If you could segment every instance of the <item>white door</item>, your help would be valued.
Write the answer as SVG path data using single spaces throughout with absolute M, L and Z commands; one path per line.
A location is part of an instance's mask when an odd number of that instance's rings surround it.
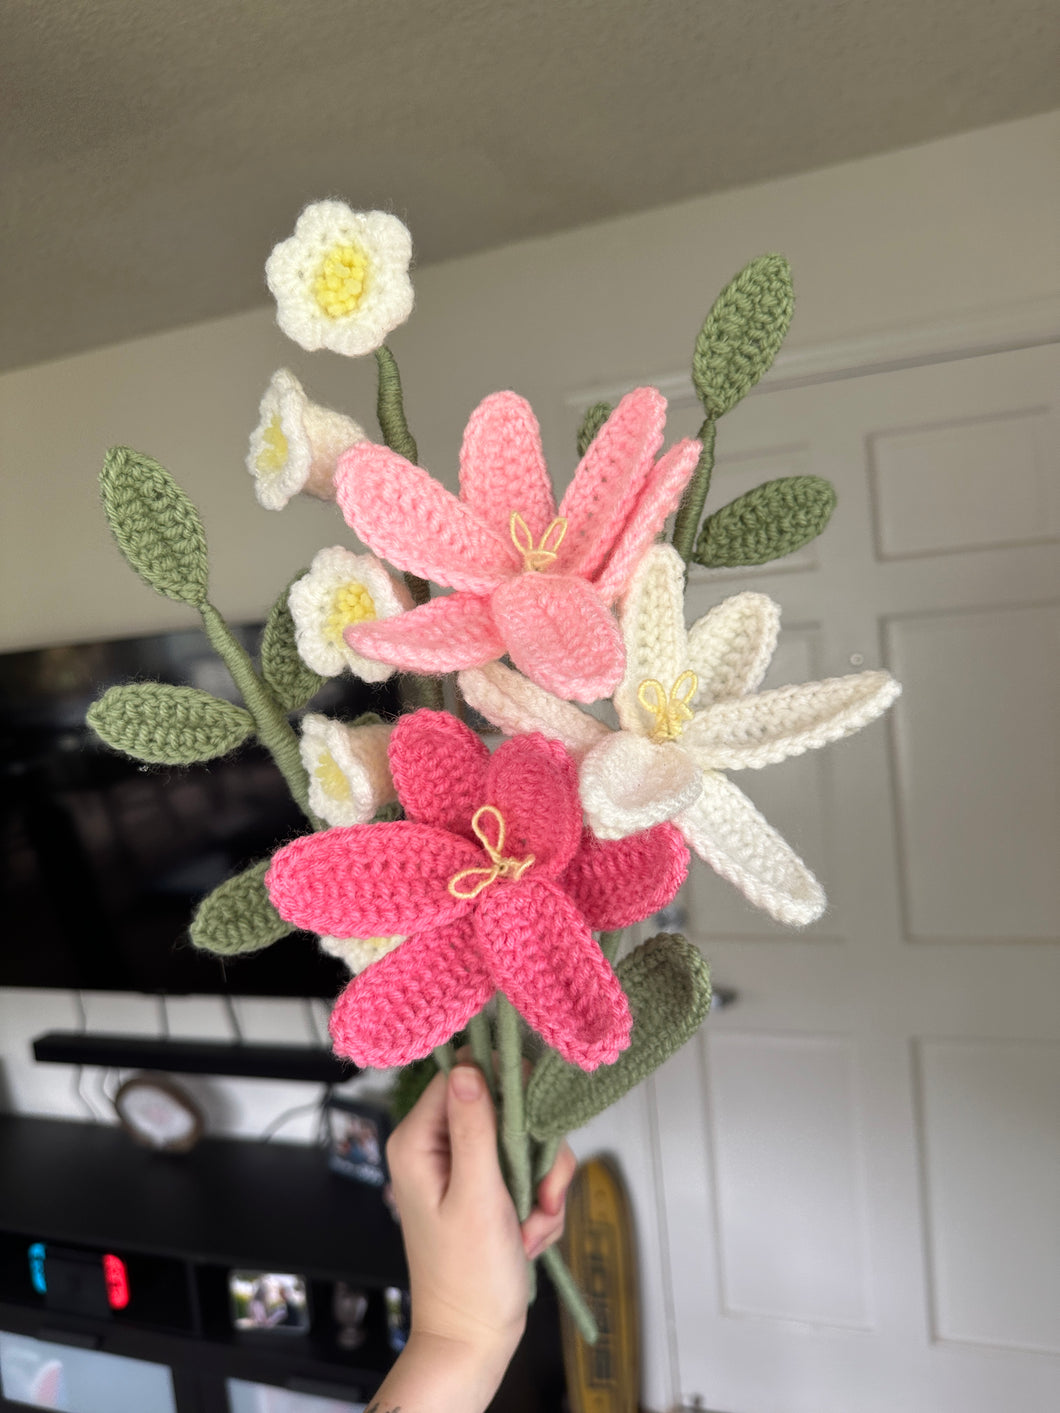
M 701 865 L 688 885 L 689 931 L 710 960 L 715 981 L 739 993 L 656 1078 L 644 1101 L 657 1134 L 656 1182 L 662 1194 L 662 1251 L 672 1299 L 668 1356 L 677 1402 L 733 1413 L 1054 1413 L 1060 1406 L 1060 813 L 1058 800 L 1060 463 L 1056 405 L 1060 349 L 1040 347 L 753 396 L 722 422 L 711 507 L 769 477 L 812 471 L 834 481 L 840 502 L 827 534 L 791 560 L 741 574 L 697 574 L 688 593 L 690 618 L 741 587 L 761 587 L 783 605 L 785 630 L 767 686 L 886 665 L 906 688 L 890 719 L 841 744 L 737 779 L 825 883 L 831 906 L 822 922 L 800 935 L 775 926 Z

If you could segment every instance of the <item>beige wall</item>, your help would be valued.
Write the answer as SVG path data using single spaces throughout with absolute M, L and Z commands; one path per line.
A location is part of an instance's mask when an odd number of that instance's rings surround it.
M 558 478 L 570 472 L 571 415 L 563 398 L 577 388 L 682 372 L 708 300 L 747 258 L 769 249 L 784 251 L 794 266 L 799 303 L 790 345 L 804 346 L 1025 301 L 1060 289 L 1056 168 L 1060 114 L 1049 114 L 830 169 L 700 199 L 417 271 L 418 311 L 392 341 L 405 375 L 409 415 L 426 463 L 441 474 L 452 466 L 466 414 L 479 398 L 497 387 L 514 386 L 535 402 Z M 331 508 L 301 502 L 278 516 L 258 509 L 241 463 L 261 391 L 273 369 L 286 361 L 299 372 L 312 395 L 372 424 L 374 364 L 303 353 L 281 338 L 266 308 L 5 375 L 0 378 L 0 649 L 149 631 L 190 622 L 188 612 L 153 595 L 124 567 L 109 540 L 94 488 L 104 448 L 121 441 L 150 452 L 171 469 L 203 511 L 215 558 L 213 599 L 233 619 L 260 617 L 282 583 L 320 547 L 347 535 Z

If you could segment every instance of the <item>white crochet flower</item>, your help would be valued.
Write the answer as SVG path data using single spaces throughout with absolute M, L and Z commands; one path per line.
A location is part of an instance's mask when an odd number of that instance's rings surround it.
M 304 492 L 325 500 L 334 500 L 333 474 L 339 454 L 367 437 L 363 428 L 350 417 L 310 402 L 297 378 L 286 368 L 275 371 L 259 406 L 259 422 L 251 435 L 246 465 L 255 482 L 255 493 L 260 504 L 266 509 L 281 510 L 296 493 Z
M 723 602 L 685 631 L 683 614 L 684 564 L 673 548 L 659 544 L 647 553 L 635 574 L 620 612 L 628 666 L 613 701 L 622 727 L 616 733 L 497 663 L 460 673 L 458 680 L 467 702 L 506 732 L 538 730 L 561 740 L 580 760 L 580 793 L 589 824 L 601 838 L 621 837 L 671 819 L 695 853 L 776 920 L 803 926 L 822 915 L 826 899 L 820 884 L 790 847 L 722 771 L 763 767 L 852 734 L 884 712 L 901 690 L 888 672 L 873 671 L 762 692 L 756 692 L 776 648 L 780 609 L 764 595 L 744 592 Z
M 413 288 L 407 271 L 412 253 L 411 235 L 398 217 L 382 212 L 355 212 L 343 202 L 328 200 L 309 205 L 298 219 L 293 236 L 274 247 L 265 268 L 268 285 L 277 302 L 277 321 L 285 334 L 308 351 L 325 348 L 351 357 L 369 353 L 382 344 L 389 332 L 407 320 L 413 306 Z
M 351 973 L 356 975 L 392 951 L 405 940 L 403 935 L 358 938 L 339 938 L 331 936 L 320 936 L 319 940 L 322 950 L 344 961 Z
M 367 682 L 385 682 L 394 672 L 392 665 L 366 658 L 347 645 L 343 632 L 355 624 L 397 616 L 413 606 L 405 585 L 393 579 L 374 555 L 357 554 L 338 545 L 318 551 L 308 572 L 292 585 L 287 602 L 295 625 L 297 650 L 308 667 L 324 676 L 335 676 L 348 669 Z
M 300 755 L 309 779 L 309 804 L 312 811 L 334 827 L 369 823 L 380 807 L 396 798 L 387 756 L 391 726 L 383 723 L 351 726 L 319 714 L 306 714 L 301 723 Z

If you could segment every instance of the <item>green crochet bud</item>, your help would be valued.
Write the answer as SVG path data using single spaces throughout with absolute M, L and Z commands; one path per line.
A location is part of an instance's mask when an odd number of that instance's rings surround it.
M 662 1064 L 693 1035 L 710 1008 L 711 990 L 708 966 L 698 950 L 679 934 L 660 934 L 648 940 L 617 965 L 616 972 L 629 1001 L 633 1017 L 632 1042 L 615 1063 L 587 1073 L 550 1051 L 535 1067 L 526 1090 L 526 1122 L 531 1135 L 540 1140 L 558 1137 L 584 1124 L 610 1106 Z
M 151 458 L 125 447 L 114 447 L 108 452 L 100 477 L 102 499 L 109 525 L 126 560 L 144 581 L 162 595 L 197 607 L 206 600 L 208 581 L 208 566 L 205 534 L 197 510 L 167 471 Z
M 709 418 L 716 419 L 736 405 L 770 368 L 789 328 L 795 301 L 790 268 L 784 256 L 769 253 L 752 261 L 723 289 L 708 315 L 695 342 L 692 363 L 692 380 Z
M 259 951 L 292 932 L 294 928 L 282 919 L 272 904 L 264 887 L 264 876 L 272 860 L 265 859 L 227 880 L 206 896 L 196 912 L 189 929 L 192 942 L 199 949 L 228 956 Z
M 107 745 L 140 761 L 162 764 L 189 764 L 214 758 L 230 752 L 254 733 L 254 720 L 248 711 L 195 688 L 148 682 L 111 687 L 91 706 L 86 717 L 87 723 Z
M 793 476 L 766 482 L 719 509 L 704 522 L 692 557 L 699 564 L 709 568 L 760 565 L 793 553 L 821 533 L 827 525 L 836 504 L 836 493 L 830 481 L 816 476 Z
M 302 660 L 297 651 L 294 622 L 288 606 L 288 597 L 292 585 L 308 571 L 303 570 L 287 585 L 273 605 L 267 619 L 261 642 L 261 663 L 262 675 L 282 708 L 286 711 L 295 711 L 305 706 L 324 684 L 325 678 L 310 669 Z
M 590 407 L 585 413 L 577 435 L 577 447 L 579 459 L 584 457 L 590 445 L 612 412 L 612 405 L 606 402 L 598 402 Z

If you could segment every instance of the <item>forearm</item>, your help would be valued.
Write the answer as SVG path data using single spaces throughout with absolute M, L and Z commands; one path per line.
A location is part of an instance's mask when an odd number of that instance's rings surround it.
M 436 1335 L 414 1331 L 407 1345 L 368 1408 L 367 1413 L 484 1413 L 499 1386 L 514 1350 L 506 1346 L 482 1351 Z

